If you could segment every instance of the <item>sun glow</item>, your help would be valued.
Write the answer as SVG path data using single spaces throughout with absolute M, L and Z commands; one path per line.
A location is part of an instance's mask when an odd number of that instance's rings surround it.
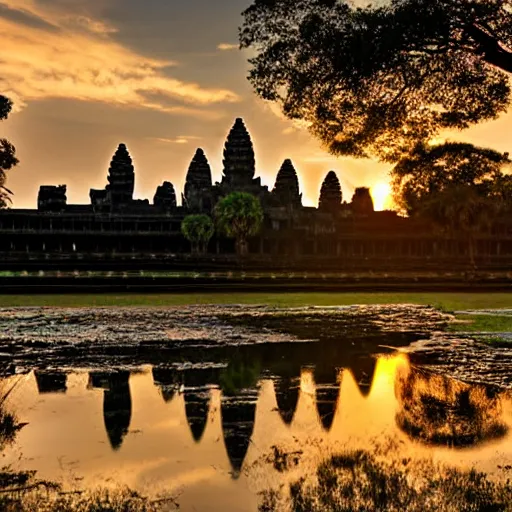
M 376 211 L 381 211 L 390 208 L 392 205 L 392 199 L 391 194 L 392 192 L 390 184 L 386 182 L 380 182 L 371 187 L 371 195 L 374 203 L 374 207 Z

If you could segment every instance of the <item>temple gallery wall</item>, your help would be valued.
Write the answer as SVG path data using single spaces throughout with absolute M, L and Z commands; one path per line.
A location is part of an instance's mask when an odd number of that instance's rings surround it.
M 466 260 L 467 241 L 461 236 L 442 234 L 429 224 L 398 216 L 394 211 L 375 212 L 368 189 L 360 188 L 350 203 L 343 202 L 339 181 L 334 171 L 328 173 L 322 186 L 318 208 L 303 207 L 297 174 L 291 160 L 285 160 L 277 174 L 274 188 L 270 191 L 256 175 L 256 159 L 250 135 L 240 117 L 230 130 L 224 148 L 222 181 L 213 184 L 210 165 L 203 150 L 197 149 L 188 169 L 185 186 L 178 207 L 177 192 L 171 182 L 165 180 L 156 190 L 152 201 L 133 199 L 136 172 L 126 145 L 120 144 L 111 161 L 104 190 L 90 189 L 90 205 L 67 204 L 65 185 L 40 186 L 36 210 L 9 209 L 0 211 L 0 251 L 7 260 L 32 258 L 87 257 L 106 257 L 155 258 L 183 257 L 190 253 L 190 245 L 181 232 L 181 221 L 191 213 L 211 214 L 219 199 L 235 191 L 248 192 L 258 197 L 264 210 L 264 224 L 259 234 L 249 242 L 249 256 L 284 263 L 304 259 L 309 261 L 330 259 L 339 263 L 386 260 L 399 262 L 420 260 L 445 261 Z M 489 232 L 479 235 L 476 245 L 476 257 L 480 264 L 501 266 L 512 260 L 512 222 L 508 219 L 500 219 Z M 227 257 L 235 252 L 234 241 L 215 235 L 208 246 L 208 257 Z

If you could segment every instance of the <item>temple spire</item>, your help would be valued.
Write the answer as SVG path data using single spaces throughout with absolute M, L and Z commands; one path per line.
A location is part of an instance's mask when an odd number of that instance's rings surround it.
M 372 197 L 369 188 L 365 187 L 359 187 L 355 189 L 354 194 L 352 198 L 351 207 L 354 214 L 359 215 L 371 215 L 374 211 L 374 205 Z
M 109 183 L 106 188 L 110 197 L 110 202 L 113 206 L 117 205 L 130 203 L 133 199 L 134 185 L 134 169 L 131 158 L 125 144 L 120 144 L 110 163 L 108 178 Z
M 342 198 L 341 186 L 338 177 L 334 171 L 330 171 L 324 180 L 321 187 L 319 203 L 319 211 L 326 212 L 335 213 L 339 211 L 341 206 Z
M 184 206 L 193 211 L 199 211 L 208 210 L 211 205 L 211 201 L 209 198 L 212 181 L 211 168 L 203 150 L 198 148 L 191 162 L 187 173 L 186 180 L 182 202 Z
M 287 206 L 298 207 L 302 206 L 302 197 L 300 193 L 297 174 L 292 162 L 290 159 L 286 159 L 283 163 L 277 175 L 275 184 L 272 195 L 277 204 L 281 206 Z
M 157 187 L 153 202 L 155 206 L 162 210 L 170 211 L 176 208 L 176 196 L 174 186 L 169 181 L 164 181 L 162 185 Z
M 224 150 L 224 158 L 223 163 L 224 167 L 223 174 L 223 182 L 235 187 L 250 184 L 254 177 L 255 173 L 255 156 L 252 141 L 243 121 L 241 118 L 237 118 L 227 138 Z

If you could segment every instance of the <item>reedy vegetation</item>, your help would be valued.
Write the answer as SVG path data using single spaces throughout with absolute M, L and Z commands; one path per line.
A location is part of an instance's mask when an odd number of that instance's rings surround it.
M 286 491 L 271 489 L 261 494 L 259 512 L 385 512 L 448 512 L 507 511 L 512 510 L 512 485 L 508 481 L 504 483 L 491 481 L 485 474 L 474 470 L 465 471 L 442 466 L 427 460 L 414 461 L 408 458 L 396 459 L 389 448 L 386 453 L 371 452 L 366 450 L 348 451 L 332 457 L 319 465 L 314 478 L 302 478 L 292 483 Z

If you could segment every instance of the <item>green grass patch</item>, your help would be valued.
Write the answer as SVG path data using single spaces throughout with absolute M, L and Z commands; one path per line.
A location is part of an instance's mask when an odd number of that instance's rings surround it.
M 512 332 L 512 315 L 469 315 L 462 314 L 464 315 L 457 315 L 456 320 L 457 321 L 449 325 L 449 330 L 453 332 L 484 332 L 495 333 Z
M 155 306 L 153 307 L 201 304 L 264 304 L 281 307 L 308 306 L 308 305 L 327 306 L 362 304 L 409 304 L 430 305 L 446 311 L 471 309 L 503 308 L 512 306 L 512 294 L 506 293 L 395 293 L 391 292 L 375 293 L 342 293 L 315 293 L 311 292 L 291 293 L 220 293 L 211 292 L 207 293 L 159 294 L 67 294 L 41 295 L 0 295 L 0 307 L 37 306 L 64 307 Z

